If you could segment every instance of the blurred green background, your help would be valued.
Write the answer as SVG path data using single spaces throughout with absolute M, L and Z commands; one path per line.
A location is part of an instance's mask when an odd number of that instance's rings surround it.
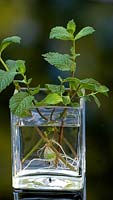
M 61 49 L 61 51 L 66 52 L 67 48 L 66 44 L 61 42 L 52 41 L 48 39 L 49 33 L 51 28 L 57 25 L 61 25 L 66 26 L 66 23 L 73 18 L 76 22 L 78 31 L 85 26 L 89 25 L 94 27 L 96 31 L 93 35 L 82 39 L 77 44 L 77 50 L 81 55 L 78 61 L 78 76 L 81 78 L 91 77 L 96 79 L 110 88 L 109 98 L 104 97 L 100 97 L 102 106 L 99 110 L 94 103 L 87 104 L 86 122 L 87 128 L 86 126 L 87 135 L 86 133 L 87 147 L 87 200 L 102 200 L 113 199 L 112 183 L 113 161 L 113 84 L 113 0 L 0 0 L 0 40 L 6 37 L 14 35 L 19 35 L 22 39 L 21 45 L 10 46 L 4 53 L 4 59 L 21 59 L 26 60 L 27 68 L 27 75 L 33 77 L 33 85 L 41 84 L 54 81 L 57 76 L 57 71 L 54 71 L 42 58 L 40 55 L 50 50 L 57 50 Z M 13 92 L 13 85 L 6 89 L 8 90 L 0 94 L 0 200 L 13 199 L 11 183 L 11 146 L 10 123 L 10 114 L 8 106 L 8 102 L 10 97 Z

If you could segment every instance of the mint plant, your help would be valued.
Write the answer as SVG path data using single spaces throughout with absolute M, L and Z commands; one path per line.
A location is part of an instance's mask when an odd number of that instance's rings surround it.
M 107 87 L 102 85 L 97 81 L 91 78 L 87 78 L 80 80 L 76 75 L 77 62 L 76 61 L 77 57 L 81 55 L 77 53 L 76 52 L 76 48 L 75 50 L 77 40 L 81 39 L 81 38 L 91 34 L 95 31 L 92 27 L 86 27 L 82 29 L 79 33 L 75 34 L 76 30 L 76 26 L 75 22 L 72 20 L 70 21 L 69 21 L 66 28 L 59 26 L 53 28 L 50 33 L 50 39 L 54 39 L 70 41 L 71 45 L 69 54 L 63 54 L 56 52 L 50 52 L 43 55 L 45 60 L 56 67 L 59 70 L 64 71 L 68 71 L 70 72 L 70 76 L 64 79 L 63 79 L 59 76 L 58 78 L 61 84 L 61 87 L 65 88 L 64 84 L 67 83 L 69 88 L 68 96 L 63 96 L 63 93 L 65 90 L 61 92 L 62 101 L 64 105 L 69 105 L 74 106 L 77 97 L 79 97 L 79 98 L 83 96 L 89 101 L 92 97 L 93 98 L 97 105 L 100 106 L 100 102 L 97 96 L 98 92 L 106 95 L 108 91 Z M 52 92 L 55 88 L 57 86 L 53 85 L 46 85 L 48 89 Z
M 96 96 L 100 93 L 106 96 L 109 90 L 106 86 L 100 84 L 98 81 L 91 78 L 80 79 L 76 76 L 77 64 L 77 57 L 81 55 L 76 52 L 76 42 L 83 37 L 91 34 L 95 31 L 92 27 L 88 26 L 82 29 L 80 32 L 76 33 L 76 25 L 73 19 L 67 23 L 67 27 L 58 26 L 51 29 L 50 35 L 50 39 L 55 39 L 59 40 L 70 41 L 70 46 L 69 53 L 65 54 L 57 52 L 49 52 L 42 55 L 47 62 L 55 67 L 61 71 L 68 71 L 70 75 L 64 79 L 60 76 L 57 77 L 59 81 L 59 85 L 51 84 L 46 84 L 42 87 L 46 89 L 46 95 L 43 99 L 39 100 L 35 98 L 36 94 L 40 93 L 40 84 L 34 88 L 31 87 L 32 78 L 26 78 L 26 66 L 24 60 L 9 60 L 3 61 L 2 54 L 7 47 L 13 43 L 20 44 L 21 38 L 17 36 L 14 36 L 3 39 L 0 45 L 0 60 L 2 69 L 0 69 L 0 92 L 4 91 L 12 82 L 15 88 L 15 91 L 9 102 L 9 106 L 12 114 L 17 116 L 21 118 L 32 116 L 31 109 L 36 109 L 37 113 L 49 124 L 54 122 L 53 116 L 56 106 L 63 106 L 63 111 L 60 113 L 59 118 L 61 121 L 61 128 L 54 126 L 52 128 L 48 127 L 46 131 L 44 132 L 37 126 L 34 127 L 40 138 L 38 142 L 25 156 L 22 160 L 23 163 L 35 150 L 39 149 L 43 150 L 43 155 L 46 160 L 54 160 L 54 166 L 57 167 L 60 161 L 71 170 L 75 170 L 75 167 L 67 161 L 66 154 L 62 146 L 63 141 L 69 148 L 73 155 L 73 160 L 76 156 L 76 153 L 72 146 L 64 136 L 64 129 L 63 124 L 67 114 L 67 107 L 71 107 L 75 108 L 79 107 L 78 100 L 82 97 L 87 100 L 94 99 L 99 108 L 100 104 L 99 98 Z M 49 117 L 44 115 L 40 110 L 40 107 L 46 107 L 48 106 L 52 106 L 52 110 Z M 57 141 L 49 137 L 50 133 L 56 135 Z M 64 156 L 60 153 L 62 152 Z M 68 85 L 68 87 L 65 86 Z

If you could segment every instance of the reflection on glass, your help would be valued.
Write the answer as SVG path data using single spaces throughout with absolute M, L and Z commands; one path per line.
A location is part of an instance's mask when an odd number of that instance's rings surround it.
M 13 166 L 12 170 L 13 180 L 13 188 L 23 190 L 35 190 L 36 192 L 42 190 L 56 191 L 79 192 L 84 189 L 85 171 L 85 106 L 85 102 L 81 97 L 78 108 L 57 106 L 45 107 L 39 107 L 36 109 L 31 110 L 31 115 L 28 117 L 22 118 L 12 115 L 11 121 L 12 135 L 12 150 Z M 45 91 L 41 91 L 44 93 L 45 96 Z
M 47 192 L 42 191 L 38 192 L 34 191 L 29 191 L 25 190 L 27 191 L 20 190 L 22 191 L 18 190 L 19 191 L 15 190 L 13 194 L 14 194 L 14 200 L 85 200 L 85 194 L 84 196 L 82 191 L 80 191 L 75 193 L 67 192 L 62 192 L 54 191 L 54 193 L 50 191 L 49 192 L 45 191 Z

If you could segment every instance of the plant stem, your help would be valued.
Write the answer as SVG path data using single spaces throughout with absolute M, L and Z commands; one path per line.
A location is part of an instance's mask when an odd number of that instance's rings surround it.
M 7 66 L 1 57 L 0 56 L 0 61 L 6 70 L 6 71 L 10 71 L 9 70 Z
M 22 163 L 24 163 L 27 158 L 30 157 L 31 153 L 32 154 L 36 149 L 37 151 L 38 145 L 39 147 L 43 140 L 42 138 L 41 138 L 31 150 L 32 151 L 28 152 L 26 156 L 22 159 Z
M 48 120 L 48 118 L 43 115 L 38 108 L 37 106 L 36 109 L 39 114 L 44 120 Z M 29 85 L 27 83 L 27 90 L 29 94 L 31 94 L 30 91 Z M 35 107 L 36 105 L 34 99 L 32 102 Z
M 63 128 L 64 130 L 63 125 L 63 121 L 62 119 L 60 130 L 58 139 L 58 143 L 60 146 L 59 145 L 57 149 L 57 150 L 59 154 L 61 152 L 61 148 L 59 147 L 62 146 L 63 134 Z M 58 164 L 58 157 L 56 157 L 55 164 L 56 168 Z
M 65 165 L 66 166 L 72 170 L 74 171 L 75 169 L 72 165 L 67 162 L 59 153 L 56 149 L 52 144 L 48 138 L 43 135 L 43 134 L 37 126 L 35 126 L 35 128 L 37 132 L 44 141 L 48 143 L 48 144 L 55 153 L 56 155 Z
M 53 114 L 55 111 L 55 106 L 52 111 L 50 117 L 51 122 L 52 120 Z
M 9 71 L 9 70 L 6 64 L 1 57 L 0 55 L 0 61 L 4 67 L 7 72 Z M 16 83 L 13 79 L 13 83 L 15 87 L 15 90 L 16 88 L 19 92 L 20 88 L 20 87 L 18 83 Z
M 77 157 L 77 154 L 74 149 L 70 142 L 64 137 L 66 136 L 63 136 L 63 139 L 62 139 L 69 148 L 73 154 L 74 157 Z M 56 134 L 60 134 L 57 132 L 59 131 L 55 129 L 54 133 Z
M 37 106 L 36 109 L 39 114 L 43 119 L 48 120 L 48 118 L 43 115 L 38 108 Z M 35 101 L 33 99 L 32 103 L 33 101 L 34 107 L 35 105 Z
M 37 111 L 41 117 L 47 121 L 49 119 L 43 115 L 37 107 L 36 109 Z
M 74 90 L 74 94 L 71 96 L 71 100 L 75 97 L 80 86 L 80 84 L 79 84 L 75 91 Z
M 59 140 L 58 142 L 62 147 L 62 143 L 64 130 L 63 124 L 64 124 L 63 120 L 62 119 L 61 126 L 59 136 Z M 60 152 L 60 148 L 58 148 L 58 152 Z
M 77 157 L 77 155 L 73 147 L 64 136 L 63 139 L 66 144 L 70 149 L 73 154 L 74 157 Z
M 75 60 L 76 58 L 75 45 L 75 39 L 73 39 L 72 44 L 72 60 L 74 64 L 72 65 L 75 65 L 71 68 L 73 69 L 72 72 L 72 77 L 74 77 L 75 76 L 76 64 Z

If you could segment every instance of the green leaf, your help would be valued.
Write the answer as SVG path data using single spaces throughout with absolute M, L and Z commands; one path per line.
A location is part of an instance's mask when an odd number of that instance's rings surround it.
M 107 93 L 109 91 L 108 87 L 104 86 L 105 85 L 100 85 L 97 90 L 99 93 Z
M 30 95 L 26 92 L 21 92 L 17 93 L 11 97 L 10 101 L 10 105 L 9 106 L 12 113 L 17 116 L 21 117 L 25 117 L 29 115 L 30 115 L 29 109 L 32 107 L 32 102 L 34 99 L 35 98 L 31 95 Z
M 69 55 L 67 54 L 62 54 L 55 52 L 48 52 L 50 53 L 43 54 L 44 59 L 52 65 L 53 65 L 57 68 L 62 71 L 71 71 L 71 68 L 73 64 L 73 61 L 71 60 Z
M 90 95 L 94 98 L 94 100 L 98 107 L 100 107 L 100 105 L 101 105 L 99 100 L 95 94 Z
M 39 85 L 33 89 L 30 89 L 30 94 L 33 95 L 38 94 L 40 90 L 40 85 Z
M 78 97 L 80 97 L 84 96 L 84 94 L 82 90 L 82 89 L 79 88 L 77 92 Z
M 63 104 L 66 105 L 70 104 L 71 101 L 69 96 L 62 96 Z
M 27 81 L 28 86 L 32 81 L 32 78 L 29 78 Z
M 0 52 L 1 54 L 3 50 L 12 43 L 20 43 L 21 38 L 18 36 L 10 36 L 12 37 L 8 37 L 2 40 L 0 47 Z
M 25 61 L 23 60 L 15 60 L 17 61 L 13 60 L 7 60 L 6 63 L 7 67 L 8 65 L 9 70 L 14 72 L 18 71 L 22 74 L 24 74 L 26 72 Z
M 76 90 L 80 83 L 80 80 L 78 78 L 72 77 L 68 77 L 64 79 L 63 78 L 63 83 L 68 82 L 70 86 L 71 89 Z
M 65 91 L 65 87 L 62 85 L 55 85 L 51 84 L 47 84 L 45 85 L 47 89 L 51 91 L 52 93 L 63 94 Z
M 72 34 L 74 34 L 74 33 L 76 29 L 76 25 L 73 19 L 69 21 L 67 25 L 67 31 Z
M 15 60 L 6 60 L 6 64 L 8 67 L 9 71 L 16 72 L 17 68 L 18 70 L 17 64 Z
M 95 31 L 94 28 L 93 28 L 89 26 L 88 26 L 84 28 L 75 36 L 75 40 L 77 40 L 83 37 L 91 34 Z
M 80 103 L 76 102 L 71 102 L 71 106 L 75 108 L 75 109 L 79 107 L 80 107 Z
M 21 74 L 24 74 L 26 71 L 25 61 L 23 60 L 17 60 L 16 62 L 18 70 Z
M 62 102 L 62 97 L 56 93 L 51 93 L 47 95 L 41 102 L 37 102 L 37 106 L 50 105 L 54 105 L 59 103 Z
M 73 77 L 68 77 L 64 79 L 61 81 L 66 82 L 73 82 L 77 84 L 81 83 L 79 82 L 81 81 L 77 78 Z
M 73 35 L 66 30 L 67 29 L 61 26 L 57 26 L 57 27 L 52 28 L 50 33 L 50 37 L 48 38 L 52 39 L 56 38 L 54 39 L 67 40 L 73 40 Z
M 80 81 L 81 86 L 79 87 L 82 88 L 94 91 L 98 91 L 99 86 L 100 88 L 100 83 L 94 79 L 90 78 L 87 78 Z
M 8 71 L 9 72 L 2 70 L 0 70 L 0 92 L 2 92 L 5 88 L 11 84 L 14 79 L 14 78 L 16 74 L 16 72 L 12 72 Z
M 89 78 L 90 79 L 87 78 L 80 81 L 81 86 L 79 87 L 81 88 L 93 91 L 99 93 L 101 93 L 107 95 L 107 93 L 109 90 L 106 86 L 102 85 L 97 81 L 95 79 Z

